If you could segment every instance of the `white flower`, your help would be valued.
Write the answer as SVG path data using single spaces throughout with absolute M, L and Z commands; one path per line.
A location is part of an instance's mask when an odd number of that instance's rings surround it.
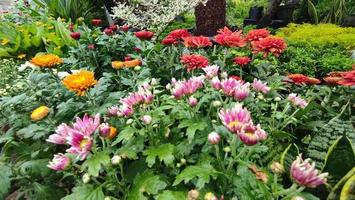
M 20 67 L 18 67 L 18 71 L 21 72 L 28 68 L 34 69 L 38 68 L 30 62 L 28 61 L 24 62 L 26 63 L 20 65 Z

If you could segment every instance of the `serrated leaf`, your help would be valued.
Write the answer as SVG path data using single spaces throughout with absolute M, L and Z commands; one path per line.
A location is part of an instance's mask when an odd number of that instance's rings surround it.
M 28 138 L 37 139 L 41 138 L 41 137 L 45 136 L 50 132 L 47 129 L 47 128 L 40 126 L 36 124 L 32 124 L 24 128 L 19 130 L 17 133 L 18 136 L 28 139 Z
M 150 148 L 142 153 L 147 156 L 146 161 L 149 167 L 152 167 L 155 162 L 157 156 L 161 162 L 163 162 L 168 166 L 172 164 L 174 160 L 174 156 L 173 155 L 175 148 L 175 146 L 169 143 L 167 144 L 163 144 L 157 147 L 154 147 Z
M 203 188 L 206 183 L 209 183 L 211 177 L 214 179 L 218 176 L 219 172 L 214 169 L 210 164 L 206 163 L 204 163 L 204 164 L 186 167 L 176 178 L 173 184 L 174 187 L 183 181 L 184 181 L 185 184 L 191 181 L 192 179 L 197 178 L 197 180 L 196 187 L 200 189 Z
M 137 132 L 137 129 L 133 127 L 129 126 L 126 127 L 121 131 L 120 132 L 118 136 L 117 135 L 117 139 L 113 142 L 111 146 L 114 146 L 122 141 L 127 141 L 131 139 L 132 138 L 133 138 L 135 132 Z
M 143 194 L 154 195 L 155 195 L 159 193 L 159 191 L 164 189 L 167 185 L 164 181 L 162 181 L 158 175 L 154 175 L 152 171 L 148 170 L 143 173 L 136 176 L 134 180 L 133 186 L 128 195 L 128 200 L 145 200 L 149 199 Z
M 108 165 L 110 162 L 110 158 L 109 154 L 105 151 L 101 151 L 94 154 L 83 163 L 82 168 L 85 169 L 87 168 L 89 176 L 90 175 L 96 177 L 99 175 L 99 172 L 102 166 Z
M 0 199 L 5 199 L 5 196 L 8 192 L 11 185 L 11 181 L 10 177 L 12 174 L 11 168 L 7 166 L 0 164 L 0 195 Z
M 191 143 L 197 130 L 203 131 L 208 125 L 204 120 L 196 120 L 186 119 L 188 120 L 184 120 L 179 124 L 178 128 L 183 128 L 187 127 L 186 132 L 186 133 L 188 137 L 188 141 Z
M 156 199 L 159 200 L 186 200 L 186 196 L 185 192 L 180 191 L 176 191 L 164 190 L 163 192 L 158 195 Z
M 103 200 L 104 198 L 105 197 L 101 187 L 94 188 L 94 186 L 86 184 L 85 185 L 76 187 L 73 189 L 73 193 L 63 198 L 62 200 Z

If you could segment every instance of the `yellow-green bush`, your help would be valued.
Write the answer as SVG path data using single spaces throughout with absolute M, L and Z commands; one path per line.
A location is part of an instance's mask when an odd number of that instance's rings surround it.
M 320 24 L 316 25 L 306 24 L 298 25 L 300 24 L 290 24 L 286 27 L 278 30 L 277 35 L 285 38 L 289 42 L 294 43 L 305 43 L 313 45 L 339 45 L 348 49 L 355 49 L 355 28 L 345 28 L 332 24 Z

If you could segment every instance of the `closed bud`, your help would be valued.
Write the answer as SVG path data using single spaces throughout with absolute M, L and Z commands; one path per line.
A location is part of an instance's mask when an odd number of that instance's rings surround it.
M 188 195 L 187 200 L 197 200 L 199 196 L 199 191 L 195 189 L 191 190 L 188 192 Z
M 149 115 L 144 115 L 142 118 L 142 122 L 143 120 L 144 124 L 149 125 L 152 121 L 152 117 Z
M 221 75 L 222 78 L 228 78 L 228 74 L 226 72 L 222 72 Z
M 169 90 L 171 89 L 171 84 L 170 83 L 166 85 L 166 89 Z
M 135 67 L 134 68 L 135 71 L 140 71 L 141 69 L 141 67 L 139 66 L 137 66 Z
M 153 127 L 156 128 L 158 127 L 158 124 L 154 124 Z
M 110 131 L 110 127 L 108 123 L 102 123 L 99 127 L 99 132 L 101 136 L 105 137 L 109 135 Z
M 104 200 L 111 200 L 111 197 L 105 197 Z
M 181 166 L 181 163 L 177 163 L 176 166 L 178 168 L 182 167 Z
M 217 121 L 215 120 L 211 120 L 212 123 L 217 123 Z
M 91 179 L 89 174 L 85 173 L 82 177 L 82 180 L 84 184 L 88 183 L 90 180 Z
M 31 116 L 31 120 L 34 121 L 38 121 L 44 119 L 49 113 L 50 109 L 46 106 L 41 106 L 32 111 Z
M 112 165 L 117 165 L 121 162 L 122 158 L 120 155 L 116 155 L 112 157 L 111 160 Z
M 189 96 L 189 101 L 188 101 L 190 106 L 193 107 L 195 107 L 197 105 L 198 101 L 195 97 L 191 96 L 190 98 Z
M 275 96 L 274 101 L 278 102 L 281 101 L 281 98 L 279 97 L 276 97 Z
M 186 164 L 186 159 L 182 158 L 180 161 L 181 164 L 184 165 Z
M 278 162 L 273 162 L 270 166 L 271 171 L 277 174 L 282 174 L 284 171 L 284 167 Z
M 204 196 L 204 200 L 219 200 L 217 198 L 213 193 L 209 192 L 205 194 L 207 195 Z
M 127 125 L 129 125 L 133 123 L 133 119 L 128 119 L 126 122 Z
M 156 78 L 152 78 L 151 81 L 151 85 L 157 85 L 159 83 L 157 79 Z
M 216 132 L 212 132 L 208 135 L 208 139 L 209 143 L 215 145 L 213 144 L 217 144 L 220 140 L 221 139 L 219 134 Z
M 260 100 L 264 100 L 264 96 L 260 94 L 261 95 L 259 95 L 256 97 Z
M 303 197 L 299 196 L 295 196 L 290 199 L 292 200 L 305 200 Z
M 217 100 L 212 102 L 213 107 L 219 107 L 223 104 L 219 101 Z
M 231 152 L 231 148 L 230 147 L 227 147 L 223 148 L 223 151 L 227 153 L 230 152 Z

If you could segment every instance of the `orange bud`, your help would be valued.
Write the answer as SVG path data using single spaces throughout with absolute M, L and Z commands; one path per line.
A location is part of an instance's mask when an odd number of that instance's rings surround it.
M 125 63 L 121 61 L 113 61 L 112 64 L 112 68 L 116 69 L 120 69 L 124 67 Z
M 31 116 L 31 120 L 34 121 L 38 121 L 44 119 L 49 113 L 49 108 L 45 106 L 41 106 L 32 111 Z
M 133 59 L 135 60 L 126 61 L 124 62 L 124 66 L 128 68 L 135 67 L 140 65 L 143 63 L 138 59 Z
M 107 137 L 110 139 L 113 139 L 116 135 L 117 137 L 117 129 L 114 127 L 110 126 L 110 131 Z

